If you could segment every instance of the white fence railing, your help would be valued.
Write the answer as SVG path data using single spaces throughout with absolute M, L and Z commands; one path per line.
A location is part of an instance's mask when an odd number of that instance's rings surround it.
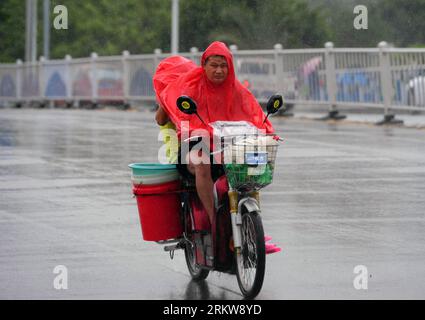
M 248 87 L 261 102 L 276 92 L 283 93 L 288 104 L 325 104 L 333 111 L 339 106 L 354 106 L 382 108 L 386 114 L 391 110 L 425 110 L 425 49 L 408 49 L 390 48 L 384 43 L 380 43 L 377 48 L 334 48 L 332 43 L 327 43 L 323 49 L 284 49 L 278 44 L 271 50 L 239 50 L 232 46 L 236 72 L 240 81 Z M 155 97 L 152 82 L 152 77 L 159 62 L 169 55 L 157 49 L 154 54 L 134 55 L 124 52 L 121 56 L 99 57 L 94 53 L 88 58 L 73 59 L 69 56 L 62 60 L 45 60 L 41 58 L 37 63 L 0 64 L 0 104 L 57 101 L 62 101 L 70 103 L 85 101 L 94 103 L 101 102 L 131 103 L 135 101 L 154 101 Z M 201 55 L 195 47 L 190 52 L 180 54 L 198 63 Z

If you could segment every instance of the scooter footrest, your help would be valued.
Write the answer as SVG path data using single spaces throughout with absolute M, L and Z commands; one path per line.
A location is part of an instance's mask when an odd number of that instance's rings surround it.
M 179 243 L 178 243 L 174 245 L 164 246 L 164 251 L 172 251 L 176 250 L 183 249 L 183 246 Z

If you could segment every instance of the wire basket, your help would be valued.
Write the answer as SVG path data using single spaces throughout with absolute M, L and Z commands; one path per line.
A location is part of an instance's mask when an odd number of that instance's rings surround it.
M 272 183 L 278 147 L 278 142 L 272 139 L 273 135 L 241 135 L 232 137 L 231 142 L 224 148 L 224 169 L 228 180 L 231 187 L 236 190 L 245 192 L 258 190 Z

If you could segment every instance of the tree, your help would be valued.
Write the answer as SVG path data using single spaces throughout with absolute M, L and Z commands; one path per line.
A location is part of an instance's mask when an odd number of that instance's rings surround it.
M 169 49 L 170 25 L 170 9 L 169 0 L 132 0 L 122 1 L 100 0 L 93 1 L 77 0 L 54 0 L 51 5 L 60 4 L 67 6 L 69 14 L 69 30 L 52 30 L 52 57 L 61 58 L 68 53 L 75 57 L 88 56 L 94 51 L 101 55 L 119 55 L 124 50 L 128 50 L 132 53 L 152 53 L 155 48 Z
M 230 44 L 237 44 L 240 49 L 253 49 L 272 48 L 275 43 L 282 43 L 286 48 L 323 46 L 329 33 L 325 21 L 317 10 L 311 10 L 304 0 L 271 0 L 265 1 L 251 0 L 227 1 L 185 0 L 185 10 L 193 14 L 184 15 L 182 23 L 182 31 L 185 37 L 183 43 L 184 47 L 196 45 L 202 47 L 214 40 L 220 40 Z M 192 44 L 187 43 L 192 40 Z
M 367 30 L 356 30 L 353 26 L 353 20 L 355 16 L 353 12 L 354 7 L 359 4 L 359 1 L 353 0 L 308 0 L 311 8 L 317 8 L 323 15 L 331 31 L 330 40 L 334 42 L 337 47 L 375 47 L 381 41 L 386 41 L 400 47 L 425 45 L 425 33 L 421 30 L 425 30 L 425 0 L 411 0 L 407 1 L 389 0 L 364 0 L 360 2 L 368 8 L 368 20 L 369 24 Z
M 170 25 L 170 13 L 171 9 L 170 0 L 130 0 L 124 1 L 102 0 L 91 1 L 75 0 L 51 0 L 51 6 L 52 10 L 51 21 L 54 19 L 53 8 L 60 4 L 66 6 L 68 10 L 69 26 L 68 30 L 56 30 L 51 27 L 51 59 L 62 59 L 66 54 L 70 54 L 74 57 L 87 57 L 94 51 L 101 55 L 119 55 L 124 49 L 134 53 L 152 53 L 155 48 L 169 49 Z M 0 5 L 0 62 L 14 62 L 17 58 L 24 59 L 25 51 L 25 1 L 19 0 L 1 0 Z M 42 55 L 42 9 L 43 1 L 38 0 L 38 55 Z
M 187 51 L 192 47 L 203 49 L 214 40 L 220 40 L 230 44 L 236 44 L 241 49 L 259 49 L 272 48 L 275 43 L 280 43 L 286 48 L 322 47 L 326 41 L 333 41 L 337 47 L 351 46 L 362 47 L 374 47 L 382 40 L 393 43 L 398 46 L 425 45 L 425 11 L 425 0 L 398 1 L 394 0 L 363 0 L 362 4 L 367 5 L 369 26 L 367 30 L 355 30 L 353 26 L 354 15 L 352 11 L 358 0 L 219 0 L 180 0 L 180 51 Z M 60 4 L 68 7 L 69 27 L 66 31 L 51 29 L 51 59 L 61 59 L 67 54 L 77 57 L 88 57 L 93 51 L 101 55 L 120 55 L 123 50 L 128 50 L 132 53 L 152 53 L 155 48 L 159 48 L 168 53 L 170 49 L 171 21 L 171 0 L 51 0 L 52 13 L 51 22 L 54 18 L 53 7 Z M 24 59 L 25 49 L 25 0 L 0 0 L 0 62 L 15 62 L 17 58 Z M 39 0 L 38 48 L 42 49 L 42 9 L 43 1 Z
M 24 59 L 25 51 L 25 1 L 19 0 L 10 0 L 4 1 L 2 0 L 0 4 L 0 62 L 14 62 L 18 59 Z
M 385 40 L 392 42 L 398 46 L 412 46 L 425 45 L 425 0 L 411 0 L 407 1 L 385 0 L 381 0 L 379 4 L 381 19 L 391 25 L 391 34 L 390 38 Z
M 219 0 L 212 1 L 208 0 L 180 0 L 180 51 L 187 51 L 192 47 L 197 47 L 204 50 L 208 44 L 213 40 L 224 40 L 222 39 L 215 39 L 210 35 L 222 24 L 222 19 L 221 17 L 223 8 L 226 8 L 233 1 Z

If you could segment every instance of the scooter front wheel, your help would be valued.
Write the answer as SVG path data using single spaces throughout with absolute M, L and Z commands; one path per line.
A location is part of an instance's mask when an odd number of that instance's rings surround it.
M 265 273 L 265 251 L 264 232 L 260 215 L 256 212 L 250 212 L 242 215 L 241 236 L 241 247 L 239 251 L 235 251 L 236 265 L 238 285 L 245 298 L 251 299 L 258 295 L 262 287 Z

